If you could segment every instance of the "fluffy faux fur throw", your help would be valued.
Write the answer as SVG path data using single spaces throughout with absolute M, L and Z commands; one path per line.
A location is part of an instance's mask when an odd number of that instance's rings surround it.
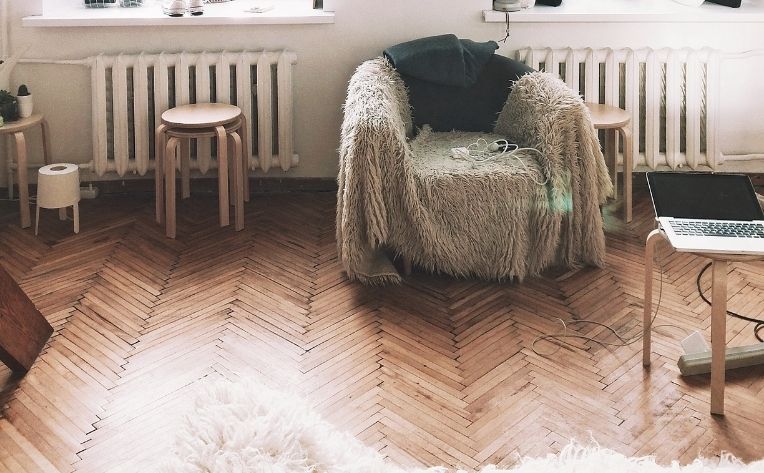
M 464 163 L 448 157 L 448 148 L 441 147 L 442 154 L 424 160 L 420 150 L 437 148 L 437 140 L 454 140 L 453 134 L 427 134 L 428 141 L 408 139 L 411 134 L 411 116 L 405 87 L 396 71 L 382 57 L 362 63 L 350 81 L 342 129 L 337 214 L 337 238 L 340 257 L 350 278 L 375 285 L 401 280 L 386 253 L 401 254 L 426 271 L 501 280 L 535 275 L 551 265 L 603 264 L 606 249 L 599 206 L 613 190 L 585 103 L 561 81 L 550 74 L 530 73 L 516 82 L 496 125 L 496 133 L 522 146 L 534 147 L 544 155 L 529 164 L 530 172 L 518 172 L 521 167 L 498 161 Z M 547 184 L 539 185 L 535 176 L 540 172 Z
M 350 435 L 339 431 L 325 421 L 300 397 L 272 389 L 252 380 L 235 382 L 219 381 L 205 387 L 177 432 L 173 452 L 159 469 L 159 473 L 448 473 L 454 471 L 445 468 L 405 469 L 384 461 L 381 455 Z M 523 458 L 511 469 L 501 469 L 491 466 L 481 469 L 483 473 L 763 473 L 764 460 L 746 465 L 725 454 L 720 460 L 696 460 L 687 466 L 659 466 L 652 457 L 630 458 L 611 450 L 571 443 L 558 454 L 539 458 Z

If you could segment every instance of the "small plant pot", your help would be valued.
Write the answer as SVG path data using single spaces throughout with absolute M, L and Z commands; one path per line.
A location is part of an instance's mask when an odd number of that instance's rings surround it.
M 30 95 L 24 96 L 17 96 L 18 107 L 19 117 L 24 118 L 30 117 L 33 113 L 34 104 L 33 101 L 33 95 Z
M 0 114 L 4 119 L 5 122 L 9 122 L 17 120 L 19 117 L 18 105 L 17 101 L 16 101 L 0 104 Z

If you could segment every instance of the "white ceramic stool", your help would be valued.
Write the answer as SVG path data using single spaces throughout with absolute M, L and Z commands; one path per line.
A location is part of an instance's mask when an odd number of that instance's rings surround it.
M 61 220 L 66 220 L 66 207 L 73 206 L 74 232 L 79 234 L 79 210 L 78 205 L 80 198 L 79 168 L 76 164 L 59 163 L 45 166 L 39 169 L 36 208 L 35 235 L 38 235 L 40 208 L 53 209 L 59 209 L 59 216 Z

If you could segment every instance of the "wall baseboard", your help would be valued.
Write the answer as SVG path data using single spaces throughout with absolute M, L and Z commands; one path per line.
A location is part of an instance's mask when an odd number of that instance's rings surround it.
M 333 178 L 284 178 L 256 177 L 250 179 L 250 190 L 253 195 L 264 194 L 273 194 L 303 192 L 337 192 L 337 181 Z M 150 179 L 136 179 L 130 180 L 87 181 L 82 183 L 83 187 L 91 184 L 99 189 L 99 196 L 122 194 L 141 194 L 154 192 L 154 181 Z M 191 185 L 192 192 L 198 194 L 217 194 L 217 179 L 214 177 L 192 178 Z M 34 195 L 36 191 L 36 185 L 30 183 L 30 193 Z M 0 196 L 7 195 L 7 187 L 2 187 L 0 191 Z

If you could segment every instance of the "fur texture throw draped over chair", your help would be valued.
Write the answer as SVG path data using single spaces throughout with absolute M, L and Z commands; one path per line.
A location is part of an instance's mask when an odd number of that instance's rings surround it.
M 605 242 L 599 206 L 613 191 L 596 134 L 583 101 L 560 80 L 550 74 L 535 72 L 525 75 L 515 83 L 490 138 L 503 137 L 523 147 L 533 147 L 542 152 L 482 162 L 454 159 L 449 151 L 455 142 L 465 146 L 483 134 L 454 132 L 438 133 L 425 129 L 412 139 L 411 113 L 406 90 L 400 76 L 383 57 L 364 62 L 350 80 L 342 128 L 336 229 L 340 256 L 349 277 L 371 285 L 401 281 L 389 257 L 401 254 L 426 271 L 501 280 L 536 275 L 551 265 L 604 264 Z

